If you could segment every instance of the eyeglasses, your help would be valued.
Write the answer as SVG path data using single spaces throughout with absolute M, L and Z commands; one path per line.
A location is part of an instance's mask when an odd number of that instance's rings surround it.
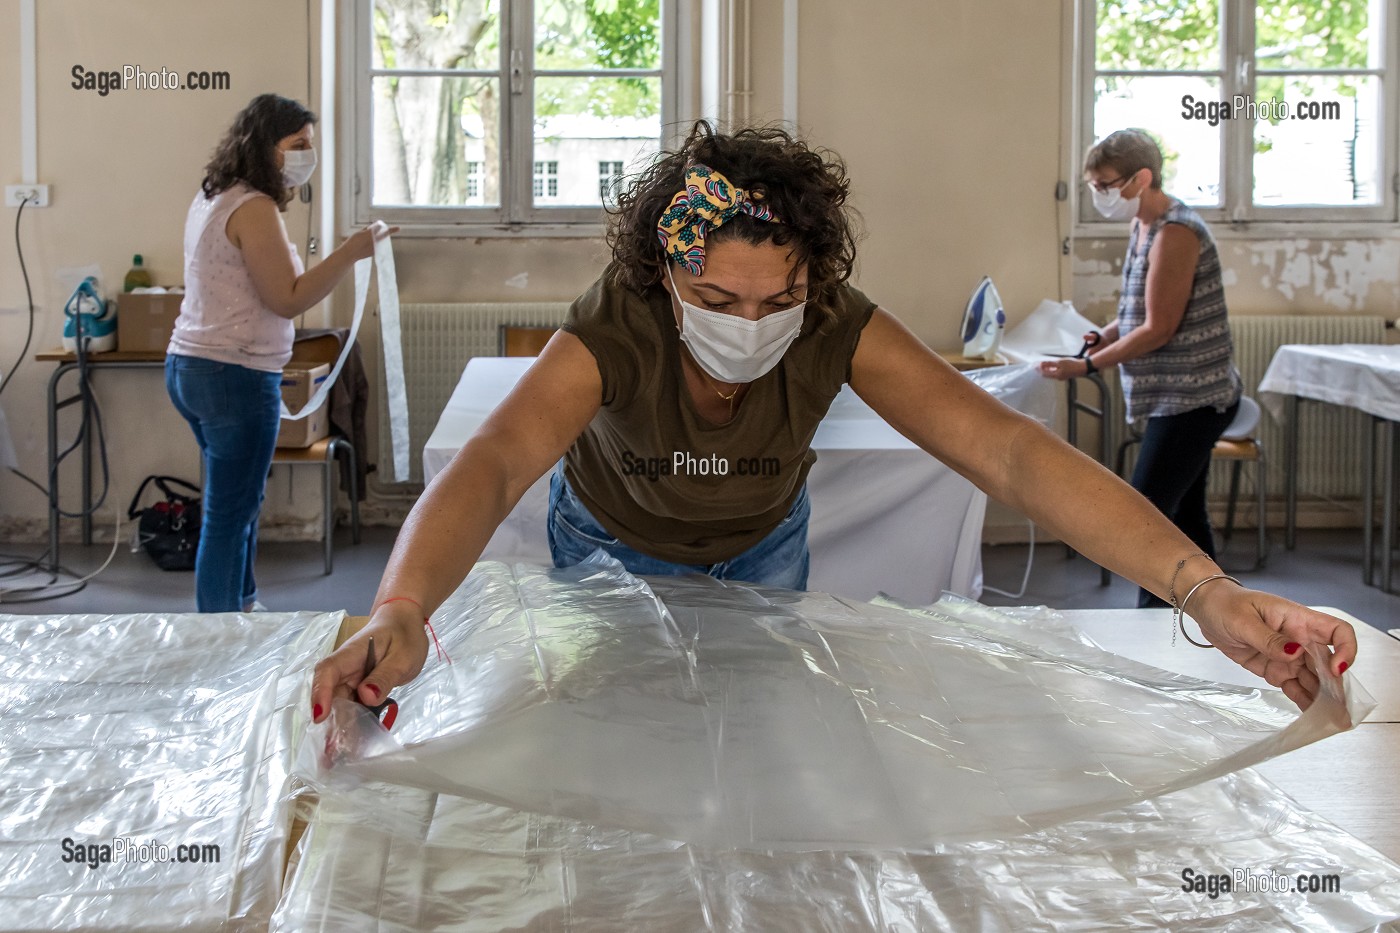
M 1086 184 L 1091 188 L 1100 193 L 1104 193 L 1114 187 L 1131 179 L 1140 169 L 1126 175 L 1122 175 L 1110 181 L 1100 183 L 1086 180 Z

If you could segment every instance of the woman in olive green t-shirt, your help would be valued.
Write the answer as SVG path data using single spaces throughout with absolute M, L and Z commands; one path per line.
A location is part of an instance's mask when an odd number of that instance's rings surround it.
M 845 206 L 848 184 L 842 163 L 775 128 L 718 134 L 701 122 L 679 150 L 661 155 L 620 200 L 610 235 L 613 261 L 517 385 L 416 503 L 393 549 L 368 625 L 315 668 L 312 718 L 323 720 L 334 696 L 354 696 L 371 706 L 421 671 L 429 645 L 423 622 L 465 578 L 498 525 L 535 481 L 563 459 L 552 480 L 550 536 L 556 563 L 567 564 L 602 546 L 635 573 L 699 572 L 800 588 L 806 580 L 806 477 L 815 427 L 844 382 L 900 432 L 997 499 L 1022 512 L 1086 556 L 1176 604 L 1184 600 L 1211 644 L 1306 707 L 1320 684 L 1306 662 L 1308 645 L 1335 646 L 1329 665 L 1338 674 L 1355 659 L 1356 641 L 1349 624 L 1275 596 L 1247 589 L 1229 578 L 1138 492 L 1036 422 L 1006 407 L 946 364 L 892 316 L 848 285 L 856 249 Z M 364 675 L 369 637 L 375 637 L 377 665 Z

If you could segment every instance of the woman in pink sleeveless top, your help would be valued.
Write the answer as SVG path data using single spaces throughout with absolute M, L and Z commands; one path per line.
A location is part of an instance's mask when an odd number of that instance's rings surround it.
M 356 260 L 371 255 L 374 241 L 368 229 L 357 232 L 311 270 L 305 270 L 280 216 L 296 188 L 308 181 L 316 163 L 314 139 L 315 114 L 297 102 L 271 93 L 255 97 L 237 117 L 216 149 L 189 210 L 184 233 L 185 296 L 167 352 L 166 385 L 174 405 L 191 426 L 204 461 L 203 522 L 196 563 L 196 596 L 199 612 L 251 610 L 258 598 L 253 570 L 258 514 L 278 432 L 281 370 L 291 357 L 294 318 L 324 299 Z

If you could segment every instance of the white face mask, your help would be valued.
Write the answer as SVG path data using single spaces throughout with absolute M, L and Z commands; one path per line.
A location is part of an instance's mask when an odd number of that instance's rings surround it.
M 309 180 L 317 164 L 317 157 L 315 149 L 307 149 L 301 150 L 289 149 L 283 151 L 284 162 L 282 170 L 282 176 L 285 186 L 291 188 L 299 187 Z
M 1102 192 L 1090 185 L 1090 192 L 1094 206 L 1099 213 L 1107 219 L 1115 221 L 1126 221 L 1136 216 L 1140 203 L 1140 195 L 1126 199 L 1122 197 L 1121 188 L 1111 188 Z
M 776 366 L 787 349 L 800 333 L 806 301 L 788 309 L 751 321 L 734 315 L 703 309 L 686 302 L 678 295 L 668 260 L 667 271 L 673 290 L 682 308 L 682 325 L 680 338 L 702 370 L 718 381 L 732 384 L 753 382 Z

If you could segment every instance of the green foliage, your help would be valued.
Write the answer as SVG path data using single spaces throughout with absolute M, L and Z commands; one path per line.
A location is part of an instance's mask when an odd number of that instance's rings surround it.
M 1220 21 L 1219 0 L 1099 0 L 1096 27 L 1096 62 L 1100 70 L 1174 69 L 1215 69 L 1220 67 L 1219 25 Z
M 1219 38 L 1221 17 L 1220 0 L 1099 0 L 1096 27 L 1096 59 L 1099 70 L 1171 69 L 1215 70 L 1221 68 Z M 1256 58 L 1258 68 L 1298 70 L 1369 67 L 1369 0 L 1267 0 L 1255 4 Z
M 652 69 L 659 67 L 660 33 L 660 0 L 537 0 L 536 49 L 536 70 L 567 69 L 586 70 L 619 68 Z M 603 118 L 626 116 L 653 117 L 660 113 L 659 84 L 654 78 L 561 79 L 536 78 L 536 118 L 562 114 L 586 114 Z
M 1318 68 L 1363 68 L 1369 66 L 1369 1 L 1365 0 L 1314 0 L 1283 2 L 1258 3 L 1256 10 L 1256 60 L 1259 68 L 1313 69 Z

